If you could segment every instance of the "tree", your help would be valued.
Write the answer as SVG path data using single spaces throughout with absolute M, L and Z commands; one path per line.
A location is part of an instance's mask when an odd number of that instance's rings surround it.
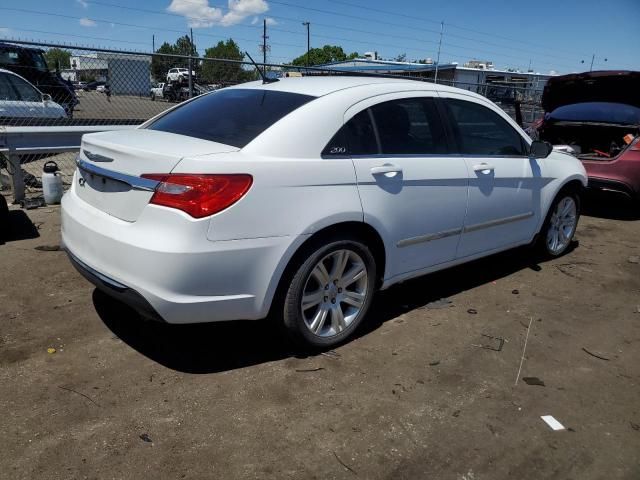
M 52 48 L 47 51 L 44 54 L 45 59 L 50 70 L 53 70 L 58 68 L 63 69 L 67 69 L 71 66 L 70 62 L 71 52 L 58 48 Z
M 151 69 L 152 75 L 156 81 L 163 81 L 166 77 L 168 70 L 175 67 L 188 68 L 188 59 L 159 55 L 153 55 L 152 60 Z M 165 41 L 156 51 L 157 54 L 192 56 L 198 56 L 197 49 L 195 45 L 191 43 L 190 37 L 186 35 L 177 39 L 176 43 L 172 45 Z M 196 62 L 194 60 L 194 71 Z
M 253 76 L 250 71 L 244 70 L 242 64 L 236 63 L 203 60 L 200 76 L 206 83 L 213 84 L 227 84 L 240 83 L 251 79 Z M 241 51 L 238 45 L 232 38 L 225 41 L 220 41 L 213 47 L 206 49 L 203 57 L 240 61 L 244 60 L 245 55 Z
M 189 36 L 185 35 L 185 36 L 178 38 L 174 47 L 175 54 L 180 55 L 187 56 L 191 55 L 192 56 L 198 56 L 197 49 L 194 43 L 193 45 Z
M 319 65 L 332 62 L 343 61 L 350 59 L 357 58 L 359 53 L 355 52 L 347 55 L 340 46 L 326 45 L 321 48 L 314 48 L 309 50 L 308 56 L 309 66 Z M 306 53 L 292 60 L 292 65 L 301 66 L 307 66 L 307 53 Z
M 396 62 L 406 62 L 407 57 L 406 53 L 401 53 L 403 54 L 399 54 L 395 59 Z

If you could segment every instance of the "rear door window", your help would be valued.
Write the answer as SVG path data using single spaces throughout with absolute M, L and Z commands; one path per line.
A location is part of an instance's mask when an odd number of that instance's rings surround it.
M 381 103 L 371 107 L 380 140 L 381 153 L 391 155 L 415 155 L 446 154 L 448 150 L 444 129 L 433 99 L 429 98 L 407 98 Z
M 378 154 L 379 150 L 374 128 L 369 108 L 360 112 L 350 119 L 334 136 L 322 152 L 322 156 L 369 155 Z
M 454 129 L 457 133 L 460 153 L 469 155 L 488 156 L 526 156 L 525 143 L 521 135 L 504 119 L 496 112 L 480 104 L 463 100 L 453 99 L 446 99 L 445 104 L 448 108 Z
M 237 89 L 233 88 L 220 90 L 197 98 L 169 112 L 156 120 L 146 128 L 152 130 L 163 131 L 212 141 L 241 148 L 245 146 L 272 125 L 288 114 L 315 98 L 311 96 L 286 92 L 256 89 Z

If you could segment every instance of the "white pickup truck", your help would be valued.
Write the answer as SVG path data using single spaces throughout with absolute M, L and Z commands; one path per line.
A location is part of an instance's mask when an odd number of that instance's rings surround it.
M 165 83 L 160 83 L 155 87 L 151 88 L 150 93 L 150 97 L 153 102 L 156 98 L 160 98 L 160 99 L 164 98 L 164 92 L 163 94 Z

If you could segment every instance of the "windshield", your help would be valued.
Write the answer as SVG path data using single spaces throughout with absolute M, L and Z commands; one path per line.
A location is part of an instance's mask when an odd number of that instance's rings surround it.
M 245 146 L 265 130 L 285 116 L 316 97 L 286 92 L 252 89 L 234 89 L 225 89 L 199 97 L 167 113 L 149 125 L 148 129 L 168 132 L 212 141 L 241 148 Z
M 8 66 L 13 65 L 17 66 L 30 67 L 40 71 L 48 71 L 46 62 L 41 52 L 29 49 L 15 48 L 4 46 L 0 47 L 0 65 L 6 65 Z

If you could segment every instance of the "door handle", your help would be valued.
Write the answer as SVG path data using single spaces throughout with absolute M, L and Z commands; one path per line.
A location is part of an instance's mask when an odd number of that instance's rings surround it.
M 402 168 L 398 166 L 390 164 L 386 164 L 381 166 L 373 167 L 370 170 L 373 175 L 380 175 L 382 174 L 389 177 L 392 177 L 398 174 L 402 173 Z
M 480 163 L 482 164 L 477 164 L 473 166 L 473 170 L 476 172 L 488 173 L 495 170 L 495 168 L 493 165 L 486 163 Z

